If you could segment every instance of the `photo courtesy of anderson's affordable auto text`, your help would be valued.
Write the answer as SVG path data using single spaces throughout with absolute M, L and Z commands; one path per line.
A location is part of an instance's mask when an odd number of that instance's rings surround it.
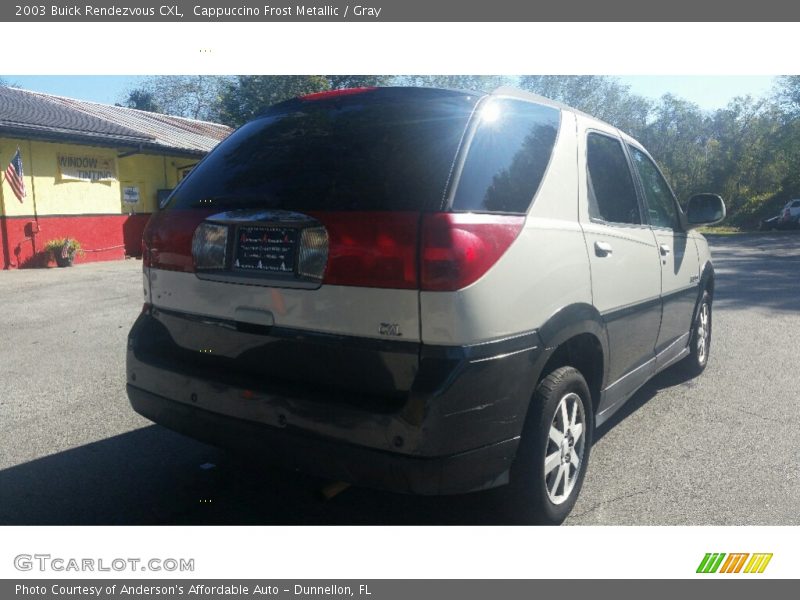
M 61 49 L 66 27 L 73 47 L 60 58 L 38 50 L 0 75 L 0 520 L 0 598 L 232 598 L 261 597 L 379 600 L 557 593 L 568 579 L 571 592 L 643 595 L 641 579 L 662 579 L 657 594 L 754 594 L 756 586 L 785 586 L 798 556 L 800 516 L 799 407 L 793 350 L 800 312 L 800 80 L 787 61 L 774 63 L 780 74 L 703 73 L 689 51 L 626 58 L 621 71 L 610 64 L 647 37 L 645 30 L 601 44 L 586 23 L 514 23 L 512 6 L 502 0 L 491 14 L 476 3 L 461 3 L 461 15 L 485 14 L 485 22 L 417 22 L 389 6 L 324 3 L 215 6 L 179 2 L 19 5 L 0 27 L 20 55 L 50 32 Z M 586 39 L 586 46 L 546 61 L 543 52 L 565 38 L 568 25 Z M 751 27 L 754 40 L 778 27 L 783 48 L 793 27 L 789 23 Z M 68 67 L 77 56 L 93 57 L 89 71 Z M 720 53 L 713 32 L 697 52 Z M 705 26 L 683 23 L 693 40 Z M 727 35 L 747 29 L 719 22 Z M 743 62 L 750 49 L 729 50 Z
M 360 583 L 355 589 L 350 585 L 333 584 L 318 586 L 295 584 L 285 588 L 286 584 L 277 585 L 258 583 L 252 585 L 242 584 L 209 584 L 187 583 L 164 585 L 126 584 L 106 584 L 86 585 L 70 583 L 49 584 L 18 584 L 14 585 L 14 595 L 21 597 L 94 597 L 99 598 L 121 596 L 141 597 L 146 596 L 175 596 L 204 597 L 235 596 L 239 597 L 250 596 L 277 596 L 282 593 L 295 596 L 323 595 L 330 596 L 371 596 L 370 584 Z

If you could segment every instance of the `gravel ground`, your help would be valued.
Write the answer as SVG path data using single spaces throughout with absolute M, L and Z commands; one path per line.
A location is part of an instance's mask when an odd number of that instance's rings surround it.
M 139 417 L 129 407 L 124 390 L 125 337 L 142 303 L 141 262 L 131 260 L 54 269 L 0 272 L 0 494 L 0 524 L 172 524 L 176 523 L 265 524 L 498 523 L 492 494 L 439 498 L 416 498 L 352 488 L 325 502 L 319 492 L 326 482 L 266 468 L 172 433 Z M 796 336 L 800 328 L 800 235 L 726 235 L 711 239 L 717 270 L 713 339 L 710 363 L 703 376 L 687 382 L 671 369 L 652 380 L 598 433 L 582 493 L 567 525 L 800 525 L 800 397 L 798 390 Z

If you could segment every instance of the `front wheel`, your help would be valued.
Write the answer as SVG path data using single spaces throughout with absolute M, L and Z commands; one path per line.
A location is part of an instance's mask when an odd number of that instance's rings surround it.
M 579 494 L 585 474 L 591 448 L 594 420 L 591 398 L 585 379 L 578 370 L 572 367 L 561 367 L 544 377 L 535 390 L 515 463 L 511 472 L 512 479 L 508 491 L 513 502 L 512 511 L 526 522 L 555 525 L 561 523 L 571 511 Z

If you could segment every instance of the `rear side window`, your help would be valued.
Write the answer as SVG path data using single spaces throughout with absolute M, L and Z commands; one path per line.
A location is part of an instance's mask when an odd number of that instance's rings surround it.
M 452 209 L 459 211 L 526 213 L 540 185 L 552 152 L 559 127 L 560 113 L 558 109 L 513 99 L 490 99 L 480 109 L 477 117 L 479 121 L 469 149 L 457 188 Z
M 169 203 L 169 208 L 216 207 L 227 209 L 250 208 L 333 211 L 344 210 L 373 211 L 405 211 L 440 210 L 457 152 L 478 97 L 474 94 L 425 89 L 381 88 L 357 94 L 295 100 L 272 107 L 264 116 L 245 125 L 218 146 L 177 188 Z
M 587 161 L 590 217 L 611 223 L 636 224 L 642 223 L 637 197 L 630 169 L 620 141 L 602 134 L 590 133 L 587 138 Z

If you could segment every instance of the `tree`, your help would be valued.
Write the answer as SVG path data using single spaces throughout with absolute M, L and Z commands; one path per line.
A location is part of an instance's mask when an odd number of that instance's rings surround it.
M 233 126 L 238 126 L 259 115 L 269 106 L 275 103 L 305 94 L 329 90 L 331 86 L 330 80 L 326 76 L 320 75 L 302 76 L 239 76 L 232 82 L 228 84 L 222 94 L 220 105 L 220 117 L 223 123 Z
M 606 76 L 592 75 L 577 76 L 573 75 L 525 75 L 520 78 L 520 87 L 555 101 L 559 101 L 593 115 L 598 115 L 603 106 L 604 98 L 606 91 L 613 83 L 612 78 Z
M 359 87 L 378 87 L 391 85 L 394 78 L 393 76 L 379 75 L 329 75 L 325 77 L 328 79 L 330 89 L 354 88 Z
M 140 110 L 151 112 L 163 112 L 161 108 L 157 103 L 154 97 L 153 93 L 141 88 L 137 88 L 130 91 L 127 98 L 123 104 L 118 104 L 118 105 Z
M 288 99 L 310 93 L 344 88 L 401 85 L 436 87 L 470 90 L 490 90 L 511 82 L 511 78 L 504 76 L 427 75 L 396 76 L 375 75 L 306 75 L 302 76 L 240 76 L 227 83 L 221 97 L 219 117 L 226 124 L 237 126 L 255 117 L 272 104 Z
M 680 201 L 686 200 L 691 193 L 705 190 L 708 183 L 708 171 L 712 146 L 710 127 L 710 120 L 697 105 L 667 93 L 652 108 L 649 121 L 643 129 L 638 138 L 660 164 Z
M 783 124 L 781 116 L 776 106 L 765 99 L 755 99 L 749 96 L 735 98 L 726 107 L 715 112 L 712 123 L 714 150 L 709 168 L 710 182 L 714 189 L 722 192 L 728 201 L 732 214 L 745 208 L 747 213 L 753 212 L 753 201 L 762 201 L 767 197 L 780 191 L 783 179 L 794 167 L 786 158 L 786 154 L 780 143 Z
M 220 76 L 156 76 L 145 79 L 137 88 L 129 91 L 125 104 L 129 106 L 133 97 L 134 104 L 138 99 L 145 105 L 152 106 L 157 112 L 196 119 L 213 121 L 218 118 L 222 92 L 231 78 Z
M 397 77 L 398 85 L 406 85 L 420 87 L 434 87 L 472 91 L 491 91 L 499 87 L 512 84 L 515 79 L 509 76 L 487 75 L 410 75 Z
M 511 84 L 574 107 L 606 121 L 640 140 L 659 163 L 681 202 L 700 190 L 719 193 L 727 200 L 732 222 L 749 226 L 776 209 L 788 195 L 800 196 L 800 176 L 796 167 L 800 162 L 800 76 L 779 77 L 771 99 L 736 98 L 724 108 L 713 112 L 703 111 L 696 105 L 670 93 L 655 101 L 638 96 L 614 77 L 593 75 L 573 76 L 553 76 L 531 75 L 519 77 L 480 75 L 301 75 L 297 76 L 181 77 L 153 77 L 129 92 L 125 101 L 127 106 L 219 121 L 236 127 L 257 116 L 272 104 L 306 94 L 343 88 L 401 85 L 484 91 Z
M 783 125 L 778 133 L 780 146 L 783 152 L 784 160 L 795 168 L 789 168 L 782 181 L 781 186 L 785 196 L 781 201 L 786 199 L 800 196 L 800 171 L 796 167 L 800 162 L 800 76 L 796 75 L 778 77 L 773 90 L 772 99 L 776 106 Z
M 792 119 L 800 116 L 800 75 L 778 76 L 773 93 L 773 97 L 781 110 Z
M 598 75 L 528 75 L 520 77 L 519 84 L 522 88 L 550 99 L 563 103 L 606 121 L 635 137 L 645 129 L 652 104 L 649 100 L 631 93 L 629 87 L 621 84 L 613 77 Z

